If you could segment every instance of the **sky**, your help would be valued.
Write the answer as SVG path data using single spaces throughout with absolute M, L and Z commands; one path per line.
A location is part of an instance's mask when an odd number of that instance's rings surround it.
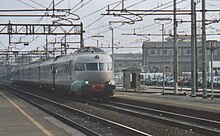
M 122 0 L 54 0 L 55 8 L 64 8 L 70 9 L 71 13 L 75 14 L 81 18 L 71 22 L 75 24 L 82 22 L 85 30 L 84 39 L 85 46 L 97 46 L 97 39 L 98 41 L 99 47 L 104 47 L 107 52 L 111 53 L 111 48 L 110 50 L 112 39 L 112 33 L 110 28 L 113 28 L 114 36 L 114 40 L 115 52 L 131 53 L 140 52 L 142 51 L 142 45 L 143 41 L 161 41 L 161 24 L 155 21 L 156 18 L 168 18 L 172 19 L 173 15 L 149 15 L 141 16 L 142 21 L 138 21 L 133 24 L 128 24 L 126 19 L 120 16 L 106 15 L 108 5 L 109 5 L 109 9 L 119 10 L 123 9 Z M 124 7 L 128 10 L 173 10 L 173 0 L 124 0 Z M 16 9 L 41 9 L 52 8 L 51 4 L 53 0 L 9 0 L 1 2 L 0 7 L 1 10 Z M 13 42 L 20 41 L 29 43 L 29 47 L 22 44 L 15 45 L 13 50 L 34 50 L 37 48 L 43 49 L 46 44 L 45 36 L 25 36 L 23 35 L 19 36 L 11 35 L 11 41 Z M 30 18 L 20 17 L 4 17 L 0 16 L 0 21 L 2 24 L 6 24 L 10 21 L 12 23 L 23 23 L 21 24 L 30 23 L 52 23 L 52 21 L 57 20 L 57 18 L 39 17 Z M 219 23 L 212 23 L 206 26 L 207 34 L 207 39 L 216 40 L 220 40 L 218 34 L 220 30 Z M 178 23 L 178 34 L 185 34 L 190 35 L 190 22 L 186 23 Z M 191 0 L 177 0 L 177 9 L 182 10 L 189 10 L 191 7 Z M 220 0 L 206 0 L 206 10 L 216 9 L 220 9 Z M 9 35 L 0 35 L 0 49 L 5 49 L 8 47 Z M 206 20 L 220 20 L 220 12 L 206 12 Z M 172 33 L 173 21 L 165 24 L 165 33 L 168 34 Z M 190 21 L 191 17 L 188 15 L 177 15 L 178 20 Z M 61 40 L 62 36 L 48 36 L 48 41 Z M 31 13 L 29 12 L 10 13 L 0 12 L 0 15 L 7 14 L 36 14 L 36 12 Z M 197 32 L 201 34 L 201 22 L 197 22 Z M 198 10 L 201 10 L 201 0 L 196 0 L 197 4 L 196 6 Z M 77 40 L 78 37 L 71 36 L 66 38 L 68 41 Z M 135 33 L 138 34 L 142 34 L 159 35 L 157 36 L 145 36 L 131 35 Z M 126 18 L 130 18 L 130 20 L 139 19 L 139 16 L 126 16 Z M 197 19 L 201 21 L 201 13 L 197 12 Z M 65 18 L 74 18 L 77 16 L 70 15 Z M 102 38 L 93 38 L 98 35 Z M 40 14 L 45 14 L 45 12 L 37 12 Z M 117 21 L 121 23 L 114 23 Z

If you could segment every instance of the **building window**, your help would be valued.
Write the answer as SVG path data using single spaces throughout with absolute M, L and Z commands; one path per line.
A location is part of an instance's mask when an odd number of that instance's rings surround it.
M 187 48 L 186 55 L 188 55 L 192 52 L 190 51 L 192 50 L 188 49 Z
M 199 54 L 202 54 L 202 49 L 199 49 Z
M 149 53 L 147 52 L 149 51 L 145 49 L 145 54 L 148 55 Z
M 216 50 L 214 50 L 213 54 L 216 55 L 218 55 L 218 51 Z
M 151 50 L 151 54 L 154 55 L 155 55 L 155 50 Z
M 118 67 L 122 67 L 123 65 L 122 64 L 118 64 Z
M 163 50 L 164 55 L 166 55 L 167 54 L 167 50 Z
M 172 56 L 173 54 L 173 53 L 172 49 L 169 49 L 169 55 Z
M 180 48 L 177 53 L 179 54 L 177 55 L 184 55 L 184 50 L 180 50 Z

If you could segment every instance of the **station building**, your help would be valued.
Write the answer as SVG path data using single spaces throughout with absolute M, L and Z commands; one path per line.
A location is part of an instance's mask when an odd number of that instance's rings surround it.
M 166 40 L 168 41 L 164 41 L 164 49 L 162 46 L 162 42 L 143 42 L 143 47 L 142 45 L 143 53 L 143 68 L 145 72 L 150 73 L 155 73 L 162 72 L 163 70 L 163 58 L 162 51 L 164 54 L 164 60 L 165 72 L 168 72 L 173 73 L 173 69 L 174 61 L 173 56 L 174 58 L 173 45 L 173 41 L 171 40 Z M 183 73 L 187 73 L 191 72 L 191 42 L 189 41 L 181 41 L 177 42 L 178 52 L 178 72 L 180 76 Z M 197 41 L 196 51 L 197 61 L 197 70 L 198 72 L 202 72 L 202 41 Z M 220 61 L 220 48 L 219 48 L 214 51 L 214 57 L 213 61 Z M 209 68 L 209 62 L 211 59 L 211 54 L 209 50 L 207 50 L 207 68 Z M 220 68 L 216 68 L 214 70 L 218 72 L 215 72 L 219 75 Z M 218 46 L 220 45 L 220 41 L 216 41 Z

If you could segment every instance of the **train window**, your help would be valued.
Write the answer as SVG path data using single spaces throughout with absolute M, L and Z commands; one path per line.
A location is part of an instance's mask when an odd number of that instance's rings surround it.
M 97 63 L 86 63 L 86 69 L 88 70 L 92 70 L 93 71 L 98 70 L 98 66 Z
M 102 71 L 107 71 L 108 69 L 108 65 L 105 63 L 99 63 L 99 70 Z
M 85 68 L 84 63 L 76 63 L 74 67 L 74 70 L 77 71 L 85 71 Z

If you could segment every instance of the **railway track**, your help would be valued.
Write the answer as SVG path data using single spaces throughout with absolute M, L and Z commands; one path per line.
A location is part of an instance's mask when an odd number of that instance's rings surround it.
M 3 88 L 13 94 L 17 96 L 34 105 L 40 109 L 50 114 L 61 121 L 70 126 L 79 130 L 87 135 L 96 136 L 105 136 L 103 135 L 113 136 L 117 135 L 124 136 L 130 135 L 141 136 L 150 136 L 152 135 L 122 124 L 102 118 L 85 112 L 74 108 L 52 100 L 25 92 L 21 90 L 7 86 L 4 86 Z
M 205 135 L 219 136 L 220 134 L 220 121 L 212 120 L 210 119 L 193 116 L 177 113 L 172 112 L 168 111 L 151 108 L 140 106 L 137 105 L 124 103 L 125 102 L 110 101 L 106 103 L 101 103 L 93 101 L 91 102 L 91 101 L 86 103 L 89 103 L 92 105 L 101 107 L 102 108 L 113 110 L 122 113 L 144 119 L 148 119 L 154 121 L 165 124 L 181 128 L 198 133 Z

